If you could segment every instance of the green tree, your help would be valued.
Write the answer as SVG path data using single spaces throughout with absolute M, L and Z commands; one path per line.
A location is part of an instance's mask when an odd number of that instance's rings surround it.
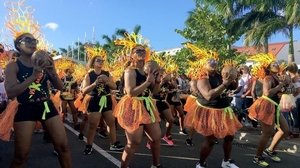
M 221 60 L 224 59 L 235 59 L 236 55 L 234 51 L 230 46 L 240 38 L 240 35 L 236 33 L 229 34 L 229 27 L 226 23 L 226 18 L 218 14 L 208 6 L 196 4 L 196 9 L 190 12 L 189 16 L 185 23 L 186 27 L 182 30 L 174 30 L 181 35 L 189 41 L 196 44 L 198 47 L 202 47 L 218 52 Z

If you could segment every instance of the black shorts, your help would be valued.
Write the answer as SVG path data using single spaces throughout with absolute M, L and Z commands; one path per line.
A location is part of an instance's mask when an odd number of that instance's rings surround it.
M 157 100 L 156 102 L 156 106 L 159 113 L 161 113 L 167 109 L 169 109 L 169 105 L 165 102 L 161 100 Z
M 37 103 L 33 103 L 19 104 L 17 113 L 16 114 L 14 120 L 14 122 L 29 121 L 42 121 L 42 117 L 45 110 L 45 107 L 43 102 L 39 102 Z M 48 105 L 50 112 L 46 113 L 45 118 L 45 120 L 47 120 L 57 115 L 58 115 L 58 113 L 52 101 L 50 100 L 48 100 Z
M 101 97 L 92 97 L 89 103 L 88 107 L 87 111 L 88 109 L 88 112 L 104 112 L 112 110 L 112 99 L 110 95 L 108 96 L 107 97 L 107 103 L 106 107 L 102 107 L 104 108 L 100 111 L 100 109 L 99 102 Z

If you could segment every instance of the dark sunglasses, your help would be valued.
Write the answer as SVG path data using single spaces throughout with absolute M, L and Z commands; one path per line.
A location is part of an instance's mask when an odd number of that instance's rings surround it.
M 137 49 L 136 48 L 135 53 L 139 54 L 143 54 L 147 52 L 146 51 L 145 49 Z
M 272 67 L 276 67 L 280 65 L 278 64 L 280 63 L 275 62 L 271 63 L 271 65 Z
M 19 42 L 23 42 L 33 44 L 38 44 L 39 41 L 37 39 L 28 37 L 23 37 L 25 38 L 20 39 Z
M 209 59 L 211 60 L 208 60 L 208 64 L 211 66 L 215 66 L 219 63 L 215 60 L 213 59 Z
M 103 63 L 105 61 L 101 59 L 96 59 L 95 62 Z

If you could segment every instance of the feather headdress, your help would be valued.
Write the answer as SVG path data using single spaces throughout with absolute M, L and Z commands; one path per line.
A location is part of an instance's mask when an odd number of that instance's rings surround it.
M 217 61 L 219 58 L 218 53 L 208 50 L 204 48 L 200 48 L 191 43 L 186 43 L 184 46 L 192 51 L 193 55 L 197 58 L 196 59 L 195 61 L 190 61 L 189 64 L 190 65 L 188 70 L 187 72 L 189 77 L 195 80 L 207 75 L 206 71 L 204 67 L 207 65 L 207 61 L 211 59 L 213 59 Z
M 266 54 L 267 53 L 261 53 L 254 55 L 249 58 L 248 60 L 253 61 L 256 63 L 253 67 L 251 71 L 253 76 L 257 77 L 258 78 L 263 79 L 266 75 L 265 71 L 271 63 L 276 61 L 276 56 L 270 53 Z
M 46 40 L 44 36 L 41 32 L 41 30 L 40 26 L 33 16 L 34 9 L 30 6 L 27 6 L 25 3 L 26 0 L 20 0 L 16 2 L 11 1 L 7 1 L 5 4 L 8 10 L 8 14 L 5 25 L 8 29 L 14 38 L 15 39 L 19 37 L 21 35 L 25 33 L 29 33 L 33 35 L 35 38 L 39 40 L 37 47 L 39 49 L 50 51 L 50 48 L 52 48 L 52 45 Z
M 145 47 L 146 53 L 145 59 L 147 62 L 150 58 L 151 52 L 149 46 L 149 42 L 142 37 L 142 35 L 133 33 L 129 34 L 130 33 L 125 33 L 123 39 L 118 39 L 114 41 L 115 45 L 122 46 L 123 46 L 122 53 L 122 55 L 130 55 L 131 52 L 133 48 L 137 46 L 137 45 L 141 45 Z
M 107 54 L 105 50 L 101 47 L 93 46 L 85 46 L 85 50 L 87 54 L 88 58 L 89 59 L 94 58 L 92 57 L 98 56 L 104 59 L 105 60 L 106 60 Z

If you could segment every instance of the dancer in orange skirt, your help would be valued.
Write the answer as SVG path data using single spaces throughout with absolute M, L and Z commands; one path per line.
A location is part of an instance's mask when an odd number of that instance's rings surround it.
M 263 159 L 263 153 L 270 157 L 274 162 L 279 162 L 282 160 L 275 154 L 274 150 L 282 138 L 288 135 L 288 126 L 287 122 L 281 113 L 279 107 L 280 95 L 281 91 L 288 83 L 287 79 L 280 80 L 278 77 L 279 69 L 279 64 L 275 60 L 275 56 L 268 54 L 258 54 L 251 57 L 249 59 L 260 63 L 253 67 L 255 71 L 252 73 L 259 77 L 257 78 L 263 79 L 263 96 L 257 99 L 248 110 L 250 119 L 255 119 L 259 121 L 262 129 L 262 135 L 258 145 L 256 155 L 253 159 L 253 163 L 254 163 L 262 167 L 266 167 L 270 165 Z M 269 140 L 272 136 L 274 131 L 274 126 L 275 122 L 277 126 L 277 131 L 273 137 L 272 141 L 269 147 L 267 149 L 266 147 Z
M 198 76 L 197 87 L 198 93 L 197 100 L 190 104 L 190 109 L 195 109 L 188 112 L 185 119 L 185 125 L 189 128 L 193 129 L 205 137 L 205 141 L 200 150 L 200 161 L 196 164 L 196 168 L 200 168 L 207 167 L 206 160 L 213 148 L 216 138 L 223 138 L 224 140 L 223 146 L 224 152 L 224 158 L 220 167 L 238 168 L 231 159 L 232 143 L 235 134 L 242 126 L 234 114 L 232 109 L 230 106 L 230 101 L 224 91 L 229 89 L 237 76 L 237 72 L 232 67 L 228 68 L 224 73 L 222 69 L 222 77 L 217 71 L 217 54 L 197 47 L 191 44 L 187 44 L 187 47 L 190 48 L 197 57 L 202 58 L 199 61 L 197 75 Z
M 136 45 L 131 51 L 131 56 L 132 66 L 128 67 L 125 71 L 124 78 L 125 83 L 124 88 L 126 94 L 119 102 L 116 106 L 114 111 L 114 115 L 116 116 L 121 127 L 125 129 L 127 139 L 127 143 L 122 156 L 121 164 L 121 168 L 127 168 L 137 148 L 140 144 L 142 140 L 144 131 L 150 140 L 153 159 L 152 168 L 160 167 L 160 146 L 161 130 L 159 124 L 160 121 L 159 114 L 154 104 L 154 102 L 150 96 L 150 92 L 155 92 L 155 88 L 159 87 L 160 80 L 157 79 L 159 75 L 157 74 L 159 73 L 157 69 L 150 69 L 146 75 L 143 69 L 145 62 L 146 50 L 144 46 L 140 45 Z

